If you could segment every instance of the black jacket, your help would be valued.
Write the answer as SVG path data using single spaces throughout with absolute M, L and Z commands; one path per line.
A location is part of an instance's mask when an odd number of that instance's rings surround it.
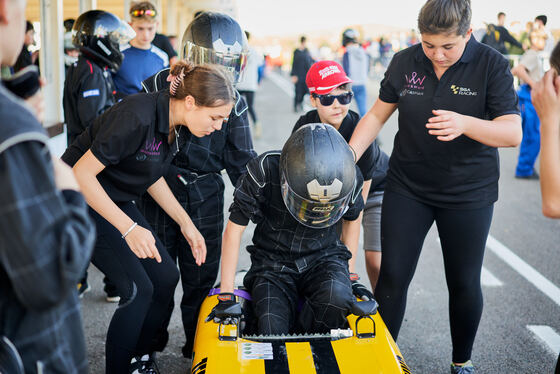
M 77 62 L 70 66 L 68 69 L 65 81 L 63 102 L 65 121 L 67 125 L 69 145 L 87 128 L 92 125 L 95 119 L 115 103 L 114 95 L 115 87 L 110 73 L 105 67 L 101 67 L 93 61 L 88 59 L 81 54 Z
M 88 368 L 85 345 L 76 285 L 89 261 L 95 236 L 93 224 L 88 215 L 87 206 L 81 194 L 75 191 L 61 191 L 56 188 L 51 158 L 46 143 L 48 139 L 43 129 L 31 113 L 0 84 L 0 190 L 0 334 L 8 337 L 15 345 L 23 359 L 26 373 L 37 373 L 41 367 L 44 373 L 88 373 Z

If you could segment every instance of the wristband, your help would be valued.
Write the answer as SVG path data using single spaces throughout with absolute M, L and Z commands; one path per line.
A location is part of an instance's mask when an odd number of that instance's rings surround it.
M 350 281 L 355 282 L 353 281 L 358 281 L 360 278 L 358 274 L 356 273 L 349 273 L 349 275 Z
M 235 294 L 233 293 L 221 293 L 218 295 L 218 299 L 221 303 L 221 301 L 234 301 L 235 303 Z
M 126 239 L 124 238 L 138 225 L 137 222 L 134 222 L 128 230 L 123 234 L 122 235 L 122 239 Z

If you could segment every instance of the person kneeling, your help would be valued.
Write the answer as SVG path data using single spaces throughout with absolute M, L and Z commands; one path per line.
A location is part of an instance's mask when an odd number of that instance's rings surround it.
M 252 245 L 246 247 L 251 256 L 251 267 L 244 279 L 244 284 L 252 296 L 252 305 L 256 315 L 259 334 L 287 334 L 295 332 L 314 332 L 321 333 L 346 326 L 346 319 L 355 300 L 347 261 L 353 256 L 340 239 L 340 228 L 343 234 L 359 221 L 355 221 L 363 208 L 361 172 L 355 166 L 352 152 L 343 137 L 330 125 L 316 123 L 303 126 L 291 135 L 281 151 L 269 151 L 247 163 L 247 173 L 239 180 L 234 193 L 234 200 L 230 208 L 230 217 L 224 233 L 222 248 L 221 293 L 210 317 L 223 321 L 240 310 L 235 308 L 234 279 L 242 234 L 250 220 L 256 224 Z M 341 227 L 336 227 L 342 217 Z M 303 303 L 300 311 L 300 299 Z

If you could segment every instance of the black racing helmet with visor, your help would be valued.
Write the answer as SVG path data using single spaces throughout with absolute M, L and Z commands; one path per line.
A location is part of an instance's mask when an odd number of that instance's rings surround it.
M 207 64 L 205 63 L 221 65 L 231 72 L 234 84 L 237 84 L 241 79 L 247 62 L 248 50 L 248 44 L 246 36 L 237 21 L 225 14 L 216 12 L 205 11 L 198 14 L 188 26 L 183 36 L 179 53 L 179 57 L 192 62 L 196 65 Z
M 335 224 L 346 212 L 350 203 L 354 202 L 359 192 L 356 192 L 357 177 L 353 154 L 346 141 L 335 128 L 327 124 L 314 123 L 303 126 L 292 134 L 283 147 L 280 159 L 280 173 L 282 197 L 287 208 L 293 217 L 303 225 L 313 228 L 324 228 Z
M 100 10 L 92 10 L 82 13 L 75 22 L 72 28 L 72 42 L 82 53 L 103 65 L 107 65 L 114 72 L 118 71 L 123 61 L 123 55 L 120 49 L 120 45 L 128 42 L 135 37 L 135 33 L 131 26 L 111 13 Z

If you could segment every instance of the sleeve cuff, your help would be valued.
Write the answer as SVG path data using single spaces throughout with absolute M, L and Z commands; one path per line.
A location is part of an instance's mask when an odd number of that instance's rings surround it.
M 235 223 L 242 226 L 247 226 L 249 222 L 249 218 L 246 217 L 241 211 L 237 210 L 233 210 L 230 214 L 229 219 L 230 220 Z

